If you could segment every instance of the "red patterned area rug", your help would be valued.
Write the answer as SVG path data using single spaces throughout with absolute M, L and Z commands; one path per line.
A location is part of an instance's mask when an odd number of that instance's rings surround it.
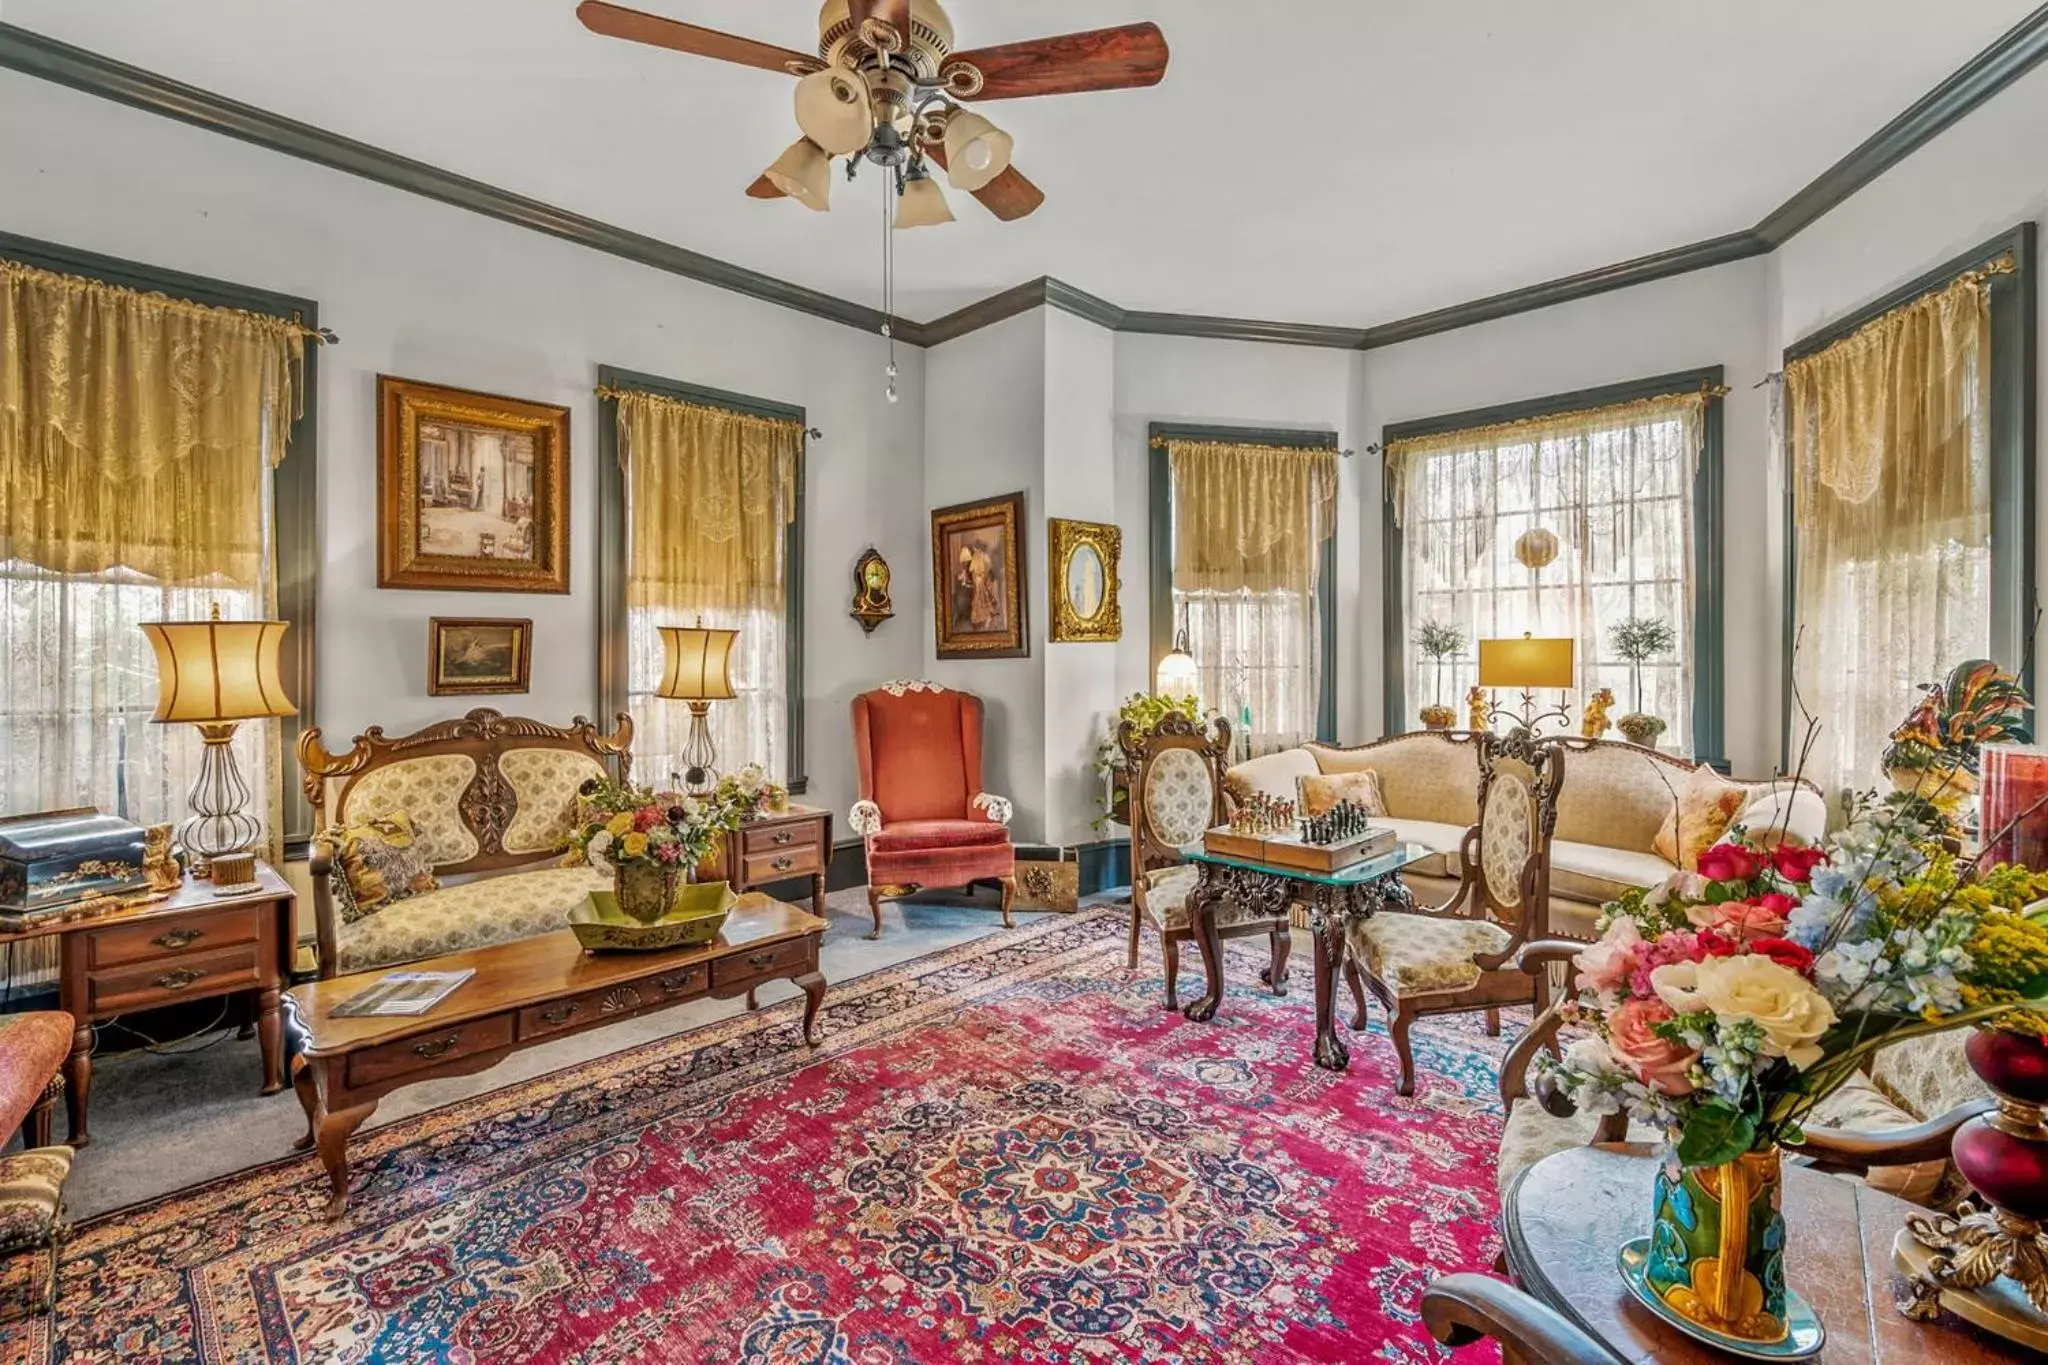
M 1124 917 L 1113 912 L 1040 922 L 833 987 L 819 1050 L 796 1044 L 794 1005 L 780 1005 L 374 1130 L 354 1145 L 355 1203 L 342 1223 L 320 1221 L 322 1181 L 311 1159 L 281 1162 L 93 1221 L 67 1247 L 55 1323 L 14 1324 L 0 1340 L 5 1359 L 40 1361 L 692 1362 L 696 1365 L 937 1365 L 941 1362 L 1425 1362 L 1440 1356 L 1418 1323 L 1419 1291 L 1437 1273 L 1486 1267 L 1494 1254 L 1495 1043 L 1460 1025 L 1418 1031 L 1419 1096 L 1399 1101 L 1385 1036 L 1359 1039 L 1348 1075 L 1317 1071 L 1305 972 L 1292 999 L 1265 996 L 1246 953 L 1218 1024 L 1194 1025 L 1162 1007 L 1158 971 L 1124 972 Z

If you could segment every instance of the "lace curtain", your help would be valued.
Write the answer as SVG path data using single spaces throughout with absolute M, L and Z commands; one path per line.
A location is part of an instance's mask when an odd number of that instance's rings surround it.
M 1876 784 L 1882 748 L 1925 686 L 1961 659 L 1988 654 L 1990 626 L 1989 275 L 2012 270 L 2009 259 L 1893 310 L 1823 350 L 1787 363 L 1784 376 L 1783 433 L 1794 504 L 1797 650 L 1794 671 L 1803 703 L 1822 723 L 1807 771 L 1831 793 Z
M 215 603 L 232 620 L 276 616 L 270 516 L 270 470 L 285 456 L 302 347 L 302 330 L 288 320 L 180 301 L 0 261 L 0 811 L 14 814 L 89 805 L 143 823 L 181 819 L 202 749 L 193 726 L 151 724 L 157 689 L 154 656 L 138 624 L 145 621 L 203 618 Z M 276 721 L 243 723 L 236 738 L 237 758 L 263 800 L 270 857 L 277 858 L 283 788 Z
M 1642 668 L 1640 709 L 1667 721 L 1663 745 L 1687 752 L 1692 746 L 1694 493 L 1706 394 L 1696 391 L 1388 443 L 1386 489 L 1403 535 L 1406 625 L 1411 632 L 1426 620 L 1448 625 L 1466 637 L 1464 654 L 1440 666 L 1407 646 L 1405 696 L 1413 708 L 1432 703 L 1451 705 L 1464 724 L 1466 692 L 1477 683 L 1476 640 L 1529 634 L 1574 639 L 1579 708 L 1602 686 L 1614 690 L 1617 716 L 1636 707 L 1633 670 L 1612 652 L 1611 628 L 1628 616 L 1655 616 L 1672 625 L 1678 641 L 1669 655 Z M 1531 530 L 1548 530 L 1559 541 L 1555 561 L 1534 573 L 1515 556 L 1517 540 Z
M 1321 624 L 1317 592 L 1325 542 L 1334 531 L 1339 457 L 1334 449 L 1169 440 L 1173 529 L 1173 603 L 1200 671 L 1201 702 L 1228 715 L 1252 755 L 1290 747 L 1315 738 L 1324 659 L 1319 654 Z
M 628 623 L 628 710 L 635 722 L 635 769 L 648 781 L 664 781 L 679 768 L 690 719 L 683 704 L 654 696 L 663 671 L 661 626 L 701 624 L 740 631 L 730 665 L 737 699 L 712 705 L 709 722 L 723 771 L 750 761 L 760 762 L 779 780 L 787 780 L 786 533 L 794 518 L 805 431 L 799 422 L 758 417 L 636 390 L 616 390 L 620 453 L 627 488 L 628 566 L 625 588 Z

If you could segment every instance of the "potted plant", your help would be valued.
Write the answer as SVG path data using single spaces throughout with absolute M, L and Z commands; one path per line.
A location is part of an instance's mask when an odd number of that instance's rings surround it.
M 1435 682 L 1432 702 L 1421 709 L 1420 718 L 1426 729 L 1445 730 L 1455 725 L 1456 713 L 1444 700 L 1444 669 L 1446 662 L 1464 656 L 1468 642 L 1463 632 L 1444 622 L 1425 620 L 1417 627 L 1413 639 L 1417 650 L 1434 664 Z
M 570 840 L 570 860 L 612 873 L 619 911 L 644 924 L 656 923 L 669 913 L 698 864 L 713 852 L 719 834 L 739 824 L 739 810 L 713 797 L 701 799 L 680 793 L 659 793 L 606 779 L 592 779 L 579 788 L 582 804 L 579 823 Z
M 1123 723 L 1130 722 L 1139 736 L 1147 736 L 1167 715 L 1178 715 L 1190 721 L 1199 721 L 1201 717 L 1197 697 L 1140 692 L 1132 694 L 1120 707 L 1109 728 L 1109 736 L 1097 745 L 1094 767 L 1104 782 L 1104 811 L 1092 824 L 1098 832 L 1108 823 L 1129 825 L 1129 781 L 1124 756 L 1117 737 Z
M 1983 870 L 1943 848 L 1934 812 L 1916 796 L 1859 800 L 1846 827 L 1819 848 L 1761 847 L 1744 832 L 1702 854 L 1697 873 L 1678 873 L 1658 889 L 1633 889 L 1602 912 L 1599 939 L 1577 955 L 1572 1017 L 1586 1032 L 1561 1055 L 1537 1058 L 1538 1091 L 1594 1114 L 1622 1114 L 1665 1131 L 1673 1145 L 1655 1185 L 1650 1236 L 1617 1250 L 1630 1291 L 1708 1340 L 1745 1349 L 1779 1342 L 1812 1311 L 1786 1290 L 1785 1227 L 1778 1201 L 1781 1145 L 1797 1150 L 1807 1115 L 1881 1047 L 1952 1027 L 2001 1027 L 2037 1039 L 2048 1023 L 2037 1013 L 2048 994 L 2048 875 L 2010 864 Z
M 770 779 L 763 765 L 751 761 L 734 772 L 723 776 L 715 786 L 711 799 L 716 804 L 730 808 L 736 818 L 743 822 L 786 810 L 788 803 L 788 790 Z
M 1646 748 L 1654 748 L 1667 727 L 1665 720 L 1642 711 L 1642 664 L 1670 651 L 1677 643 L 1676 630 L 1661 617 L 1633 616 L 1624 619 L 1614 627 L 1611 638 L 1614 653 L 1629 663 L 1631 668 L 1632 710 L 1616 722 L 1617 727 L 1630 742 Z

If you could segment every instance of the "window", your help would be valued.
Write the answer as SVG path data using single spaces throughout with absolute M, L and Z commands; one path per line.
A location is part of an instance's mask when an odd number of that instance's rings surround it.
M 1714 369 L 1387 428 L 1387 726 L 1390 733 L 1413 727 L 1412 710 L 1428 704 L 1448 705 L 1464 725 L 1466 695 L 1477 682 L 1476 641 L 1529 634 L 1574 639 L 1577 707 L 1602 688 L 1613 690 L 1616 715 L 1638 709 L 1667 722 L 1662 746 L 1708 759 L 1720 759 L 1718 566 L 1720 370 Z M 1674 644 L 1638 669 L 1615 651 L 1614 627 L 1626 619 L 1648 617 L 1670 626 Z M 1413 637 L 1425 622 L 1448 627 L 1464 640 L 1462 652 L 1440 663 L 1422 655 Z M 1552 546 L 1555 557 L 1532 568 Z
M 285 684 L 301 713 L 276 725 L 245 723 L 236 736 L 237 759 L 256 793 L 251 807 L 274 842 L 295 853 L 312 834 L 310 808 L 285 770 L 299 731 L 313 717 L 312 608 L 316 593 L 315 519 L 317 347 L 308 343 L 293 389 L 298 401 L 289 424 L 288 456 L 261 475 L 262 546 L 249 555 L 251 573 L 197 581 L 166 581 L 127 564 L 71 572 L 0 549 L 0 811 L 25 812 L 89 805 L 143 824 L 182 819 L 202 747 L 193 726 L 153 724 L 157 687 L 152 651 L 138 624 L 147 621 L 203 618 L 214 604 L 230 619 L 270 616 L 293 623 L 284 647 Z M 0 258 L 40 270 L 213 307 L 238 309 L 318 327 L 313 302 L 156 269 L 0 233 Z M 167 556 L 179 547 L 157 546 Z
M 708 719 L 722 772 L 754 760 L 797 793 L 805 788 L 802 694 L 802 471 L 806 418 L 803 410 L 606 367 L 601 372 L 601 600 L 605 619 L 599 682 L 608 715 L 623 710 L 634 719 L 634 771 L 644 781 L 665 783 L 679 771 L 690 720 L 685 705 L 656 695 L 664 663 L 660 627 L 701 625 L 738 631 L 730 668 L 736 698 L 712 704 Z M 659 529 L 661 537 L 636 536 L 635 527 Z
M 1807 771 L 1831 793 L 1874 786 L 1890 734 L 1926 687 L 1965 659 L 1988 658 L 2015 669 L 2026 662 L 2033 610 L 2031 340 L 2033 224 L 2026 224 L 1788 349 L 1778 412 L 1788 478 L 1786 510 L 1791 563 L 1786 596 L 1786 748 L 1789 762 L 1805 724 L 1795 705 L 1821 719 Z
M 1229 718 L 1241 752 L 1253 755 L 1335 736 L 1334 607 L 1337 456 L 1335 433 L 1154 426 L 1150 430 L 1153 522 L 1151 576 L 1154 668 L 1183 629 L 1200 671 L 1201 702 Z

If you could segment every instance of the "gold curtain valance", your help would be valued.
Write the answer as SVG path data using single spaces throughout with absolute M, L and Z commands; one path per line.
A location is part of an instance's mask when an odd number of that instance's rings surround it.
M 1334 532 L 1339 457 L 1336 449 L 1166 439 L 1175 511 L 1175 586 L 1185 591 L 1311 590 L 1318 574 L 1322 543 Z
M 670 607 L 685 611 L 719 607 L 751 608 L 777 606 L 783 585 L 785 528 L 793 521 L 805 430 L 800 421 L 757 416 L 637 390 L 604 388 L 599 395 L 616 400 L 621 463 L 628 482 L 631 560 L 628 577 L 629 606 Z
M 1975 415 L 1989 409 L 1989 279 L 2015 268 L 2008 255 L 1893 310 L 1818 352 L 1787 362 L 1784 374 L 1785 429 L 1798 525 L 1805 530 L 1832 513 L 1824 503 L 1868 506 L 1872 517 L 1901 519 L 1916 524 L 1950 519 L 1967 522 L 1977 510 L 1983 452 L 1974 449 Z
M 1698 433 L 1707 400 L 1726 395 L 1726 387 L 1703 386 L 1699 389 L 1506 422 L 1495 423 L 1388 441 L 1385 450 L 1384 497 L 1394 504 L 1396 526 L 1404 523 L 1408 473 L 1417 460 L 1442 453 L 1568 440 L 1585 441 L 1610 431 L 1621 431 L 1669 418 L 1684 421 L 1692 432 Z
M 167 582 L 256 584 L 261 573 L 267 472 L 285 456 L 306 330 L 296 322 L 240 310 L 201 305 L 0 260 L 0 559 L 20 559 L 59 573 L 96 573 L 121 566 Z

